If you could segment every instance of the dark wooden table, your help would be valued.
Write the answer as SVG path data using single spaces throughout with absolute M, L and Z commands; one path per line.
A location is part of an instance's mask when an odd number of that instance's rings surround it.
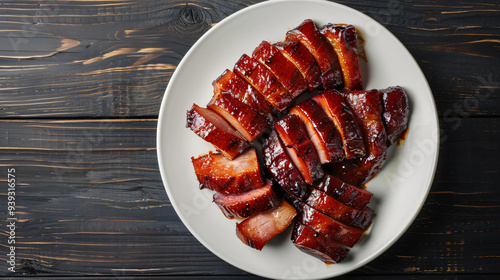
M 158 112 L 164 91 L 176 66 L 196 40 L 214 25 L 229 15 L 259 1 L 133 1 L 125 0 L 79 1 L 27 1 L 9 0 L 0 2 L 0 196 L 0 275 L 5 279 L 32 276 L 51 278 L 64 277 L 99 279 L 107 277 L 177 279 L 254 279 L 252 275 L 231 266 L 214 255 L 199 243 L 182 224 L 171 205 L 164 189 L 158 169 L 155 138 Z M 418 217 L 402 238 L 377 259 L 340 279 L 500 279 L 500 223 L 499 126 L 500 6 L 498 1 L 364 1 L 349 0 L 338 2 L 361 11 L 383 24 L 401 40 L 418 62 L 430 83 L 440 116 L 441 139 L 440 156 L 436 176 L 429 195 Z M 15 175 L 15 272 L 9 271 L 9 244 L 8 179 Z

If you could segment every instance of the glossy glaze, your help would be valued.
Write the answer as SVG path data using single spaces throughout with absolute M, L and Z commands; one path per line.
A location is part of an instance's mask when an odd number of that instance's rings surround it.
M 305 203 L 317 210 L 339 221 L 351 226 L 358 227 L 364 230 L 371 222 L 374 216 L 374 212 L 370 208 L 366 208 L 362 210 L 357 209 L 346 205 L 335 199 L 324 192 L 317 189 L 312 189 L 310 194 L 306 200 Z
M 315 58 L 321 71 L 321 78 L 324 89 L 331 89 L 342 88 L 343 84 L 343 80 L 342 73 L 337 56 L 329 43 L 320 32 L 313 21 L 309 19 L 307 19 L 294 29 L 288 31 L 286 35 L 287 40 L 298 41 L 306 47 Z
M 251 145 L 228 123 L 228 122 L 215 112 L 207 108 L 203 108 L 195 104 L 192 107 L 187 113 L 187 122 L 186 126 L 190 128 L 193 132 L 206 141 L 210 143 L 218 150 L 231 160 L 233 158 Z
M 316 231 L 326 236 L 341 244 L 350 248 L 352 247 L 359 241 L 363 234 L 363 230 L 362 229 L 350 226 L 336 220 L 318 211 L 311 207 L 306 204 L 302 204 L 302 210 L 298 219 L 298 222 L 311 227 Z
M 273 178 L 286 193 L 299 200 L 303 200 L 306 196 L 308 191 L 308 186 L 302 177 L 299 171 L 290 159 L 285 150 L 285 146 L 281 142 L 277 133 L 273 130 L 264 140 L 262 144 L 262 149 L 264 161 L 267 169 Z
M 408 97 L 406 93 L 402 87 L 398 86 L 394 86 L 386 89 L 380 90 L 383 106 L 383 110 L 382 119 L 386 130 L 387 136 L 387 144 L 388 146 L 394 143 L 402 136 L 403 132 L 407 129 L 408 125 L 409 115 L 409 104 Z
M 295 246 L 303 252 L 315 257 L 326 263 L 338 263 L 347 257 L 349 250 L 337 243 L 323 234 L 316 231 L 310 227 L 300 223 L 296 223 L 293 230 L 291 239 Z
M 231 70 L 227 69 L 212 83 L 214 90 L 214 96 L 223 92 L 228 92 L 236 98 L 249 106 L 254 110 L 260 114 L 265 117 L 270 121 L 273 121 L 274 117 L 275 108 L 256 90 L 245 80 L 238 75 L 234 73 Z
M 264 96 L 269 103 L 278 110 L 282 111 L 286 109 L 291 105 L 293 98 L 282 85 L 274 75 L 273 73 L 260 63 L 244 53 L 236 63 L 234 67 L 234 72 L 244 79 L 256 89 L 260 93 Z
M 191 159 L 197 179 L 200 185 L 200 189 L 208 189 L 227 194 L 235 194 L 244 192 L 262 186 L 264 183 L 261 170 L 255 149 L 251 148 L 235 158 L 231 160 L 219 153 L 209 153 L 196 158 L 192 157 Z
M 343 181 L 335 177 L 330 174 L 325 174 L 323 181 L 315 187 L 343 203 L 347 205 L 360 210 L 364 210 L 370 201 L 374 194 L 363 188 L 359 188 Z
M 337 129 L 341 136 L 344 148 L 345 155 L 347 159 L 365 156 L 366 151 L 365 146 L 359 125 L 354 114 L 349 106 L 348 106 L 343 93 L 336 90 L 330 90 L 315 96 L 312 99 L 320 105 L 327 114 L 333 121 Z
M 307 90 L 307 84 L 301 73 L 294 64 L 287 59 L 276 47 L 267 41 L 263 41 L 253 50 L 252 57 L 258 61 L 273 73 L 280 82 L 294 99 Z
M 216 203 L 227 218 L 246 218 L 258 213 L 263 212 L 278 206 L 281 202 L 281 197 L 273 190 L 272 183 L 269 179 L 265 185 L 239 194 L 235 194 L 215 193 L 213 199 L 214 203 Z
M 335 164 L 330 164 L 327 169 L 334 175 L 347 182 L 357 186 L 362 186 L 379 172 L 386 160 L 387 142 L 387 136 L 382 119 L 382 114 L 383 108 L 380 96 L 379 90 L 372 90 L 368 91 L 351 91 L 346 96 L 346 100 L 354 113 L 362 131 L 365 144 L 367 148 L 367 154 L 365 157 Z
M 293 220 L 297 213 L 294 208 L 287 202 L 283 201 L 279 206 L 267 211 L 252 216 L 240 223 L 237 223 L 236 228 L 236 232 L 237 236 L 242 242 L 251 247 L 260 250 L 273 238 L 285 230 Z
M 327 24 L 320 29 L 321 34 L 328 40 L 334 49 L 337 55 L 340 67 L 341 67 L 343 75 L 344 87 L 353 90 L 362 90 L 362 79 L 358 56 L 357 45 L 357 32 L 355 27 L 351 25 L 341 24 Z
M 225 92 L 218 94 L 214 94 L 214 96 L 208 107 L 216 112 L 232 125 L 246 140 L 251 142 L 264 133 L 271 125 L 266 119 L 255 111 L 249 106 L 239 100 L 230 94 Z
M 275 129 L 283 143 L 290 158 L 301 174 L 307 184 L 311 184 L 322 179 L 324 175 L 319 158 L 313 144 L 307 135 L 304 125 L 298 116 L 293 114 L 290 114 L 273 124 Z
M 308 85 L 309 90 L 312 91 L 317 88 L 321 85 L 321 71 L 314 57 L 309 51 L 302 43 L 296 41 L 284 40 L 286 41 L 279 42 L 275 44 L 276 48 L 291 62 L 296 66 L 303 76 Z
M 345 160 L 345 154 L 343 148 L 342 140 L 332 120 L 320 106 L 314 101 L 309 99 L 302 102 L 291 108 L 290 113 L 298 116 L 303 123 L 307 133 L 316 150 L 321 163 L 324 164 L 330 162 L 339 162 Z

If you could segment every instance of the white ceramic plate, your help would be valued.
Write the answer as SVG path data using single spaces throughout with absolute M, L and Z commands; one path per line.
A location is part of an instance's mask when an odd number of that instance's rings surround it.
M 310 279 L 326 278 L 340 275 L 361 267 L 384 252 L 401 236 L 413 221 L 424 203 L 432 182 L 438 156 L 438 122 L 433 96 L 426 80 L 419 67 L 409 52 L 389 31 L 369 17 L 357 11 L 339 4 L 323 1 L 269 1 L 249 7 L 230 16 L 211 29 L 191 48 L 177 68 L 168 85 L 159 113 L 157 141 L 159 165 L 164 185 L 171 202 L 180 218 L 193 235 L 212 252 L 234 266 L 263 277 L 289 279 L 303 278 Z M 212 193 L 208 190 L 200 191 L 190 159 L 214 149 L 185 127 L 186 113 L 194 103 L 205 106 L 213 95 L 211 83 L 227 68 L 231 69 L 243 53 L 251 54 L 254 48 L 263 40 L 274 42 L 283 40 L 287 30 L 299 25 L 306 18 L 312 19 L 319 25 L 330 23 L 349 23 L 355 25 L 364 35 L 368 63 L 362 63 L 364 88 L 369 89 L 399 85 L 405 88 L 411 100 L 410 128 L 404 145 L 390 149 L 387 163 L 377 177 L 368 183 L 368 190 L 374 193 L 374 199 L 370 205 L 377 214 L 370 231 L 351 251 L 347 259 L 336 265 L 326 265 L 314 258 L 299 251 L 289 240 L 289 231 L 268 243 L 261 252 L 243 244 L 235 235 L 235 221 L 226 219 L 216 205 L 212 203 Z

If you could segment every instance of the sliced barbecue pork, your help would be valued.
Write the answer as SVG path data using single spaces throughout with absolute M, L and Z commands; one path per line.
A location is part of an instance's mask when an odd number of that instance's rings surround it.
M 200 189 L 206 188 L 218 192 L 229 194 L 235 194 L 259 187 L 264 185 L 260 167 L 255 149 L 251 148 L 246 151 L 235 158 L 231 160 L 219 153 L 209 153 L 196 158 L 191 158 L 195 173 L 200 185 Z
M 313 97 L 312 99 L 320 105 L 334 122 L 338 132 L 340 133 L 344 147 L 345 155 L 347 159 L 365 156 L 366 151 L 361 131 L 355 116 L 346 102 L 344 95 L 344 93 L 336 90 L 329 90 Z
M 299 116 L 305 127 L 308 136 L 312 142 L 318 154 L 321 164 L 324 164 L 330 162 L 339 162 L 345 160 L 345 154 L 343 148 L 342 140 L 339 133 L 338 133 L 334 123 L 322 108 L 317 103 L 310 99 L 302 102 L 291 108 L 289 113 Z
M 301 176 L 300 172 L 295 166 L 285 151 L 286 147 L 282 144 L 276 131 L 272 130 L 270 134 L 265 138 L 262 144 L 262 151 L 264 160 L 266 167 L 273 179 L 277 182 L 279 186 L 295 199 L 302 200 L 306 197 L 308 190 L 308 186 Z
M 193 132 L 206 141 L 210 143 L 227 157 L 231 159 L 238 155 L 244 150 L 250 146 L 250 145 L 227 121 L 215 112 L 207 108 L 203 108 L 195 104 L 192 107 L 187 113 L 187 125 Z
M 309 90 L 312 91 L 317 88 L 321 85 L 321 71 L 314 57 L 304 45 L 298 41 L 284 40 L 286 41 L 279 42 L 275 44 L 276 48 L 281 51 L 284 56 L 296 66 L 303 76 L 308 85 Z
M 338 57 L 338 59 L 343 75 L 344 87 L 351 90 L 362 90 L 362 79 L 358 56 L 357 45 L 357 32 L 355 27 L 351 25 L 341 24 L 328 24 L 321 28 L 320 32 L 330 43 L 333 47 Z
M 319 211 L 339 221 L 351 226 L 358 227 L 364 230 L 370 224 L 374 214 L 373 210 L 367 208 L 363 210 L 359 210 L 344 204 L 334 198 L 323 192 L 317 189 L 312 189 L 311 193 L 305 201 L 306 204 Z
M 361 186 L 374 177 L 381 169 L 386 160 L 387 142 L 387 136 L 381 116 L 382 116 L 383 107 L 378 89 L 368 91 L 351 91 L 347 94 L 346 99 L 350 107 L 354 113 L 363 133 L 363 138 L 368 151 L 366 156 L 360 159 L 355 159 L 339 163 L 329 164 L 328 169 L 333 175 L 347 182 L 357 186 Z
M 369 203 L 373 195 L 372 193 L 363 188 L 359 188 L 345 182 L 329 174 L 325 174 L 323 181 L 316 187 L 330 196 L 347 205 L 360 210 L 364 210 Z
M 326 263 L 338 263 L 347 257 L 349 250 L 345 248 L 323 234 L 316 231 L 310 227 L 300 223 L 296 223 L 293 230 L 291 239 L 295 246 L 305 253 L 315 257 Z
M 407 129 L 407 127 L 409 116 L 409 107 L 408 98 L 406 93 L 402 87 L 398 86 L 394 86 L 386 89 L 380 90 L 383 106 L 383 112 L 382 117 L 387 135 L 387 145 L 389 146 L 400 138 L 402 133 Z
M 310 206 L 306 204 L 301 204 L 302 206 L 301 213 L 297 221 L 312 228 L 316 231 L 337 242 L 341 244 L 350 248 L 354 246 L 361 238 L 363 234 L 363 230 L 359 228 L 350 226 L 336 220 L 316 210 Z
M 234 72 L 241 76 L 264 96 L 268 102 L 281 112 L 288 108 L 291 104 L 293 98 L 277 79 L 272 72 L 271 72 L 263 65 L 248 55 L 244 54 L 240 58 L 236 63 L 234 67 Z
M 322 169 L 321 164 L 314 146 L 308 137 L 306 131 L 302 122 L 298 116 L 293 114 L 291 114 L 274 123 L 274 127 L 283 143 L 290 158 L 300 172 L 302 176 L 307 184 L 312 184 L 312 183 L 322 179 L 324 174 Z
M 301 94 L 307 89 L 307 84 L 301 73 L 294 64 L 287 59 L 276 47 L 267 41 L 262 41 L 255 49 L 253 52 L 252 57 L 261 63 L 272 72 L 290 94 L 294 98 L 298 97 Z
M 315 58 L 322 72 L 321 77 L 324 90 L 340 88 L 343 86 L 343 80 L 342 73 L 337 56 L 331 45 L 320 32 L 313 21 L 309 19 L 307 19 L 294 29 L 288 31 L 286 35 L 287 40 L 298 41 L 306 47 Z
M 273 238 L 285 230 L 290 224 L 297 214 L 295 208 L 285 201 L 283 201 L 279 206 L 267 211 L 252 216 L 240 223 L 237 223 L 236 228 L 237 235 L 240 240 L 247 245 L 258 250 L 260 250 Z
M 212 83 L 214 90 L 214 96 L 215 96 L 223 92 L 228 92 L 236 98 L 249 106 L 254 110 L 260 114 L 265 117 L 270 121 L 273 121 L 274 117 L 274 113 L 276 109 L 256 90 L 245 80 L 238 75 L 234 73 L 231 70 L 227 69 Z
M 271 125 L 266 119 L 247 105 L 228 93 L 223 92 L 219 94 L 215 94 L 208 107 L 209 108 L 216 112 L 228 121 L 246 140 L 250 142 L 254 140 L 265 132 Z
M 272 186 L 272 183 L 269 179 L 265 185 L 239 194 L 232 194 L 218 193 L 214 194 L 214 201 L 219 207 L 227 218 L 246 218 L 258 213 L 271 209 L 277 206 L 281 203 L 282 199 L 274 190 Z

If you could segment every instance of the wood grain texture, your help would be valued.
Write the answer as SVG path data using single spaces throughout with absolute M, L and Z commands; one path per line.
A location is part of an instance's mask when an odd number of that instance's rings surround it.
M 173 1 L 151 0 L 147 1 L 115 0 L 91 1 L 76 0 L 18 1 L 11 0 L 0 3 L 0 173 L 4 175 L 8 168 L 15 167 L 19 179 L 18 186 L 17 270 L 14 274 L 7 272 L 7 260 L 6 191 L 0 188 L 0 280 L 34 275 L 41 278 L 126 279 L 258 279 L 229 265 L 204 248 L 189 232 L 178 218 L 167 197 L 159 174 L 156 153 L 156 120 L 163 93 L 173 72 L 184 55 L 200 36 L 230 14 L 260 1 L 215 0 Z M 411 52 L 427 77 L 435 98 L 440 116 L 441 142 L 438 170 L 431 191 L 420 214 L 405 234 L 387 252 L 365 266 L 339 279 L 496 279 L 500 276 L 499 207 L 499 117 L 500 11 L 497 1 L 466 2 L 446 1 L 377 1 L 343 0 L 337 2 L 361 11 L 386 26 Z M 0 177 L 0 184 L 6 184 L 6 177 Z
M 155 150 L 155 120 L 104 120 L 36 120 L 0 121 L 6 131 L 0 141 L 0 169 L 15 167 L 19 180 L 17 197 L 20 208 L 17 213 L 19 221 L 17 248 L 21 266 L 17 274 L 56 275 L 98 274 L 113 275 L 247 275 L 213 255 L 192 237 L 174 212 L 165 193 L 158 171 Z M 500 194 L 496 191 L 499 183 L 498 170 L 492 159 L 500 156 L 498 146 L 492 144 L 500 142 L 499 119 L 470 119 L 465 119 L 458 130 L 444 125 L 443 130 L 447 137 L 440 150 L 441 155 L 435 181 L 422 211 L 405 235 L 383 255 L 350 275 L 420 274 L 488 273 L 500 273 L 498 227 Z M 6 271 L 5 255 L 0 255 L 0 271 Z M 0 198 L 5 202 L 6 194 L 2 191 Z M 8 232 L 2 227 L 2 236 Z M 476 145 L 469 145 L 474 138 Z
M 43 5 L 36 5 L 28 1 L 4 1 L 2 5 L 0 39 L 0 118 L 31 117 L 37 118 L 134 116 L 153 117 L 157 115 L 164 90 L 176 66 L 193 43 L 212 26 L 227 16 L 258 1 L 219 1 L 96 1 L 48 1 Z M 416 59 L 430 83 L 441 115 L 445 115 L 451 109 L 453 114 L 465 113 L 475 116 L 496 116 L 499 104 L 498 83 L 500 10 L 493 3 L 464 3 L 457 5 L 454 1 L 430 2 L 393 1 L 340 1 L 339 3 L 358 9 L 383 24 L 400 39 Z M 457 103 L 466 109 L 455 109 Z

